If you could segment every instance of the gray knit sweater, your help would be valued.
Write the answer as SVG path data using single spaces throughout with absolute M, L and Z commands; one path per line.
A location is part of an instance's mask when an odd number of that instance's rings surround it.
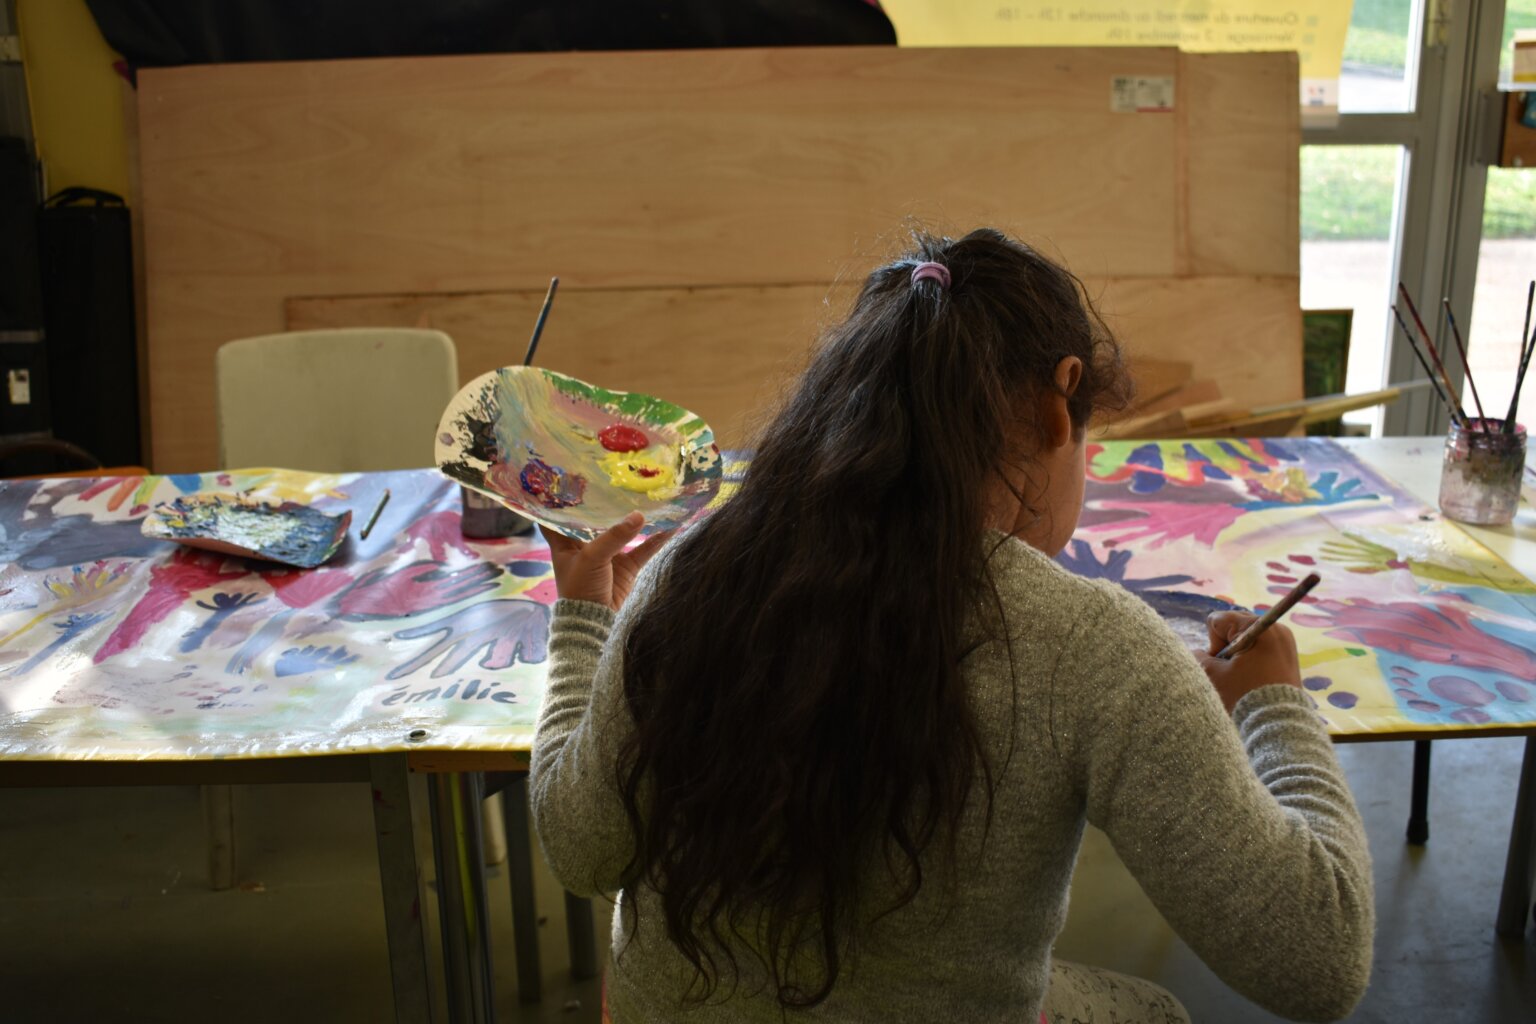
M 1124 862 L 1174 929 L 1224 981 L 1263 1007 L 1297 1020 L 1332 1020 L 1346 1015 L 1364 991 L 1370 970 L 1374 924 L 1371 871 L 1363 827 L 1323 727 L 1301 689 L 1274 684 L 1247 694 L 1229 718 L 1195 659 L 1149 607 L 1119 586 L 1077 577 L 1022 542 L 1008 539 L 991 558 L 1013 644 L 988 642 L 964 662 L 979 723 L 994 766 L 1014 754 L 997 782 L 991 832 L 983 837 L 984 800 L 966 809 L 955 863 L 938 864 L 942 842 L 931 847 L 919 896 L 860 936 L 858 960 L 845 967 L 830 998 L 802 1016 L 820 1021 L 1021 1023 L 1037 1019 L 1085 821 L 1104 829 Z M 577 895 L 616 891 L 633 847 L 614 783 L 616 751 L 631 721 L 622 697 L 621 642 L 632 612 L 646 601 L 661 557 L 648 566 L 617 619 L 601 605 L 565 600 L 556 603 L 550 642 L 550 678 L 531 758 L 533 817 L 548 863 L 561 883 Z M 657 895 L 639 887 L 619 896 L 639 908 L 638 934 L 624 935 L 624 914 L 617 914 L 606 984 L 614 1024 L 764 1022 L 784 1019 L 748 954 L 737 958 L 745 974 L 733 993 L 699 1009 L 679 1001 L 693 971 L 666 940 Z

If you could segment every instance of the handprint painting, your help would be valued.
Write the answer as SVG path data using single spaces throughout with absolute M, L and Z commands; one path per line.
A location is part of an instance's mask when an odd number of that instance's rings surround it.
M 522 366 L 497 369 L 470 382 L 449 405 L 440 424 L 435 454 L 440 468 L 448 476 L 567 536 L 588 541 L 636 509 L 646 516 L 645 534 L 678 527 L 710 503 L 720 487 L 722 464 L 712 432 L 702 419 L 675 405 L 643 394 L 606 390 L 549 370 Z
M 549 607 L 555 596 L 547 549 L 530 537 L 483 543 L 466 541 L 459 532 L 459 490 L 435 471 L 333 476 L 274 471 L 92 480 L 17 481 L 0 485 L 0 717 L 6 724 L 0 756 L 66 757 L 77 751 L 132 758 L 243 757 L 350 749 L 526 749 L 544 689 Z M 157 507 L 211 491 L 242 492 L 275 507 L 288 501 L 343 520 L 350 511 L 368 515 L 387 486 L 392 498 L 367 542 L 355 538 L 317 569 L 296 569 L 147 536 L 140 523 Z
M 1461 530 L 1325 438 L 1090 444 L 1085 505 L 1078 532 L 1058 560 L 1076 573 L 1115 580 L 1141 596 L 1191 643 L 1204 634 L 1203 619 L 1211 611 L 1238 606 L 1263 611 L 1310 571 L 1322 573 L 1322 583 L 1286 620 L 1296 634 L 1306 687 L 1325 719 L 1354 731 L 1418 731 L 1441 726 L 1497 726 L 1536 721 L 1536 588 Z

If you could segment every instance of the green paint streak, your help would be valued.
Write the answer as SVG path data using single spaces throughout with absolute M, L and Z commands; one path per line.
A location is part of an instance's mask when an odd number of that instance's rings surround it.
M 546 371 L 546 377 L 559 391 L 595 404 L 612 409 L 621 414 L 655 425 L 671 424 L 687 415 L 686 410 L 669 402 L 635 392 L 615 392 Z

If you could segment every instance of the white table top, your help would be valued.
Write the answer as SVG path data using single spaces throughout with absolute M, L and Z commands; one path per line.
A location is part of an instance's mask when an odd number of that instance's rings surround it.
M 1393 438 L 1339 438 L 1339 443 L 1431 507 L 1437 507 L 1443 442 L 1441 437 L 1397 437 Z M 1504 527 L 1484 527 L 1455 524 L 1529 579 L 1536 580 L 1536 496 L 1535 474 L 1532 467 L 1536 452 L 1528 455 L 1526 482 L 1515 521 Z

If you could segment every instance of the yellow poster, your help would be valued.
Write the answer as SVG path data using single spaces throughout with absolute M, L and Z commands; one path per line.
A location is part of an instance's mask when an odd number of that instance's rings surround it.
M 881 0 L 896 29 L 901 46 L 1175 46 L 1190 52 L 1295 51 L 1299 54 L 1304 103 L 1332 105 L 1323 83 L 1337 81 L 1353 0 L 1057 0 Z

